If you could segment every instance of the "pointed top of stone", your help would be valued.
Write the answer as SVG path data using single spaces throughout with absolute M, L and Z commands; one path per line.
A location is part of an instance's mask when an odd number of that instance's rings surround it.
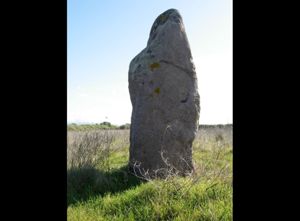
M 170 21 L 178 23 L 181 21 L 182 23 L 182 18 L 178 10 L 176 9 L 169 9 L 158 16 L 154 22 L 151 29 L 150 34 L 150 35 L 153 34 L 153 33 L 159 25 L 161 25 L 168 21 Z
M 191 70 L 191 76 L 195 78 L 195 68 L 193 62 L 191 62 L 192 56 L 189 43 L 187 38 L 183 21 L 182 17 L 177 9 L 169 9 L 159 15 L 155 20 L 151 28 L 150 34 L 147 43 L 147 49 L 152 51 L 151 55 L 159 59 L 162 59 L 167 61 L 171 61 L 175 64 L 187 70 Z
M 183 27 L 183 23 L 182 18 L 178 10 L 176 9 L 168 9 L 157 17 L 154 22 L 151 28 L 149 37 L 148 44 L 156 37 L 157 33 L 161 28 L 165 26 L 165 24 L 170 22 L 180 25 L 177 27 Z

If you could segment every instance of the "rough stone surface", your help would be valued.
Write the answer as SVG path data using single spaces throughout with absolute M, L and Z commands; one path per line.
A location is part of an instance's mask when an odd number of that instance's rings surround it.
M 129 166 L 136 171 L 148 171 L 151 176 L 155 175 L 154 171 L 160 171 L 158 175 L 165 174 L 166 169 L 174 168 L 182 175 L 193 171 L 192 154 L 192 143 L 195 137 L 198 127 L 198 122 L 200 109 L 197 79 L 190 48 L 181 16 L 176 9 L 169 9 L 157 17 L 151 29 L 147 47 L 143 50 L 131 61 L 129 69 L 129 88 L 130 96 L 133 108 L 131 118 Z

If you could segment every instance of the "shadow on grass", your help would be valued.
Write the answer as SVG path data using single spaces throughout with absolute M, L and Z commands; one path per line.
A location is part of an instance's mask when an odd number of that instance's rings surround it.
M 96 168 L 91 168 L 71 169 L 67 171 L 67 206 L 71 205 L 75 203 L 85 201 L 92 197 L 101 195 L 103 196 L 107 193 L 114 193 L 121 192 L 136 186 L 144 182 L 128 172 L 128 166 L 124 166 L 120 168 L 112 170 L 108 172 L 95 169 Z

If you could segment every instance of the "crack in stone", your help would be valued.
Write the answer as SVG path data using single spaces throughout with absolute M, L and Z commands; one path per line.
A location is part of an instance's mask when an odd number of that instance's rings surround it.
M 192 74 L 192 75 L 196 74 L 195 71 L 190 71 L 184 68 L 169 61 L 164 60 L 160 60 L 160 62 L 168 64 L 173 66 L 187 73 L 188 74 Z

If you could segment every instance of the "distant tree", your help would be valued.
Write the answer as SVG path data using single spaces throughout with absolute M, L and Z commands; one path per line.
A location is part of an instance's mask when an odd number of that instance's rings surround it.
M 100 125 L 102 125 L 109 126 L 110 128 L 111 124 L 110 122 L 105 122 L 107 121 L 100 123 Z
M 128 123 L 123 125 L 122 125 L 118 128 L 121 129 L 130 129 L 130 124 Z

